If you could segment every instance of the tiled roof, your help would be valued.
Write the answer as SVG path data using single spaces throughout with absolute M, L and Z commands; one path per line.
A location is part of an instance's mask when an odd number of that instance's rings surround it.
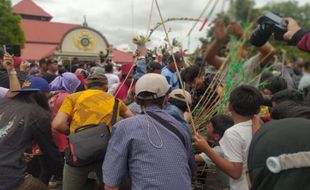
M 31 0 L 23 0 L 21 1 L 12 7 L 13 12 L 17 14 L 26 15 L 36 16 L 45 17 L 49 18 L 49 20 L 52 19 L 52 16 L 49 14 L 35 3 Z

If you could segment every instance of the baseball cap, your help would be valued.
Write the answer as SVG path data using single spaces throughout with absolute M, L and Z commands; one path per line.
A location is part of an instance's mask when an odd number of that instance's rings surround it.
M 160 98 L 164 96 L 169 92 L 170 86 L 167 81 L 165 77 L 159 74 L 151 73 L 150 73 L 142 76 L 137 82 L 135 88 L 136 93 L 138 98 L 141 99 L 147 99 L 149 100 L 156 99 Z M 142 96 L 141 95 L 142 91 L 143 92 L 148 92 L 153 94 L 149 96 L 148 97 Z
M 190 93 L 185 90 L 181 89 L 176 89 L 172 91 L 169 95 L 169 97 L 183 102 L 185 103 L 188 102 L 190 104 L 192 104 L 192 101 Z
M 39 77 L 33 77 L 24 81 L 24 82 L 21 89 L 19 90 L 13 91 L 16 92 L 49 92 L 50 90 L 48 82 L 44 79 Z
M 89 75 L 87 79 L 88 84 L 95 83 L 97 83 L 108 84 L 108 80 L 106 76 L 103 74 L 97 73 L 93 73 Z

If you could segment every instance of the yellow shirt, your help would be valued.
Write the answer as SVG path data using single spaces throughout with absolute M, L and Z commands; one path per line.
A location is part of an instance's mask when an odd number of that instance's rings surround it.
M 70 127 L 70 133 L 74 133 L 74 131 L 78 128 L 86 125 L 104 123 L 108 125 L 111 132 L 112 126 L 111 122 L 112 118 L 113 107 L 115 100 L 112 95 L 100 90 L 89 89 L 89 90 L 84 91 L 72 94 L 66 97 L 62 105 L 58 111 L 65 113 L 69 116 L 71 120 Z M 119 115 L 125 113 L 128 109 L 125 104 L 121 101 L 119 101 L 117 116 L 116 120 L 119 121 Z

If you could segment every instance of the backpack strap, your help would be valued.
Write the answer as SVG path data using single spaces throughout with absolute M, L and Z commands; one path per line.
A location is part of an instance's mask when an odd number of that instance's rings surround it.
M 184 137 L 178 129 L 167 121 L 165 120 L 161 117 L 156 114 L 155 114 L 151 112 L 146 112 L 147 114 L 158 122 L 166 128 L 177 136 L 181 141 L 186 148 L 185 138 Z
M 111 123 L 113 126 L 116 122 L 118 109 L 119 101 L 116 97 L 115 99 L 113 109 L 112 118 Z

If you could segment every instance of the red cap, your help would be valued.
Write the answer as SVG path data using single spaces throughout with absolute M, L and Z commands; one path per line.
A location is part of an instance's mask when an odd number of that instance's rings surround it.
M 15 57 L 13 58 L 14 62 L 14 68 L 18 68 L 24 60 L 20 57 Z

